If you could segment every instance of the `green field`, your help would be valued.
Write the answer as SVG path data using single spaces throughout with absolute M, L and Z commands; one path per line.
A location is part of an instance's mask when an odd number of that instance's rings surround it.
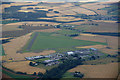
M 0 45 L 0 56 L 5 56 L 4 47 L 3 49 L 2 45 Z
M 120 7 L 117 5 L 119 4 L 113 4 L 108 7 L 103 8 L 100 10 L 107 10 L 109 16 L 110 15 L 118 15 L 120 11 L 120 9 L 119 11 Z
M 32 80 L 36 78 L 29 75 L 16 74 L 6 70 L 2 69 L 2 73 L 5 74 L 10 77 L 16 80 L 24 80 L 22 79 L 27 80 Z
M 82 40 L 72 39 L 72 37 L 68 37 L 61 35 L 54 36 L 52 35 L 56 33 L 39 32 L 37 37 L 31 46 L 31 51 L 35 51 L 48 50 L 59 50 L 65 48 L 68 50 L 73 48 L 77 46 L 82 46 L 95 45 L 99 44 L 106 45 L 106 43 L 97 42 L 89 41 Z M 23 49 L 23 52 L 26 52 L 28 47 L 31 42 L 32 39 L 35 33 L 31 36 L 31 38 L 28 42 Z
M 65 72 L 67 73 L 63 73 L 65 74 L 61 77 L 64 78 L 76 78 L 72 75 L 74 74 L 70 72 Z
M 21 21 L 11 20 L 7 20 L 9 21 L 3 21 L 0 23 L 5 24 L 6 24 L 19 22 Z
M 60 30 L 56 32 L 63 35 L 67 34 L 68 35 L 75 34 L 79 34 L 79 32 L 71 30 L 63 29 L 64 30 Z

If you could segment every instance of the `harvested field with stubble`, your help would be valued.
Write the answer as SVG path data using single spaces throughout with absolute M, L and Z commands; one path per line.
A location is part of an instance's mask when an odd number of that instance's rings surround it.
M 12 6 L 17 6 L 30 5 L 35 5 L 39 3 L 40 2 L 31 2 L 33 3 L 25 2 L 13 2 L 15 3 L 6 4 L 2 4 L 2 10 L 4 13 L 4 9 Z
M 88 32 L 118 32 L 118 24 L 116 23 L 111 22 L 113 23 L 110 22 L 108 23 L 109 22 L 91 22 L 99 25 L 97 26 L 90 26 L 92 27 L 85 30 Z
M 73 39 L 86 40 L 90 41 L 103 42 L 107 42 L 107 45 L 105 46 L 96 46 L 98 45 L 94 46 L 90 46 L 80 47 L 79 46 L 76 48 L 88 48 L 92 47 L 96 48 L 105 53 L 113 55 L 116 54 L 118 54 L 118 44 L 119 46 L 118 41 L 118 37 L 110 36 L 103 36 L 99 35 L 93 36 L 89 35 L 91 36 L 87 35 L 83 35 L 76 37 Z M 109 49 L 105 47 L 110 47 L 110 49 Z
M 79 71 L 84 74 L 84 78 L 116 78 L 118 75 L 118 70 L 119 66 L 118 68 L 118 63 L 109 63 L 109 64 L 95 65 L 81 65 L 74 68 L 70 70 L 68 70 L 68 72 L 72 72 Z
M 90 41 L 103 42 L 107 42 L 108 46 L 114 49 L 118 49 L 118 37 L 110 36 L 103 36 L 99 35 L 95 36 L 89 36 L 83 35 L 85 36 L 81 35 L 83 36 L 74 37 L 74 39 L 86 40 Z
M 91 41 L 101 42 L 105 42 L 106 40 L 105 39 L 98 36 L 91 36 L 85 35 L 81 35 L 77 37 L 74 37 L 74 39 L 86 40 Z
M 105 45 L 91 45 L 93 46 L 89 46 L 77 47 L 75 48 L 91 48 L 92 47 L 98 49 L 105 48 L 107 46 Z
M 11 31 L 20 30 L 24 30 L 17 27 L 20 25 L 14 24 L 12 25 L 3 25 L 2 27 L 2 31 Z
M 84 4 L 84 5 L 81 5 L 81 7 L 87 8 L 87 9 L 90 9 L 96 11 L 98 14 L 105 15 L 108 13 L 105 10 L 97 10 L 105 7 L 108 7 L 108 5 L 104 5 L 105 3 L 104 2 L 100 2 L 100 3 Z M 107 3 L 106 4 L 107 4 Z
M 39 30 L 48 29 L 53 29 L 53 26 L 58 24 L 60 23 L 46 22 L 20 22 L 17 24 L 18 23 L 13 23 L 7 24 L 3 26 L 4 28 L 3 29 L 3 33 L 2 31 L 3 37 L 2 35 L 3 38 L 10 37 L 19 37 L 27 34 L 35 30 Z M 22 26 L 20 25 L 24 25 L 27 24 L 26 26 Z M 48 26 L 46 26 L 47 23 Z M 33 26 L 30 26 L 31 25 Z
M 84 19 L 72 17 L 53 17 L 53 19 L 55 19 L 57 21 L 62 21 L 66 22 L 73 21 L 82 20 Z
M 5 63 L 3 64 L 5 67 L 10 69 L 16 72 L 26 72 L 28 74 L 33 74 L 34 72 L 38 73 L 39 72 L 45 73 L 46 70 L 42 68 L 40 68 L 29 66 L 29 62 L 31 61 L 23 61 L 19 62 L 15 62 Z
M 32 33 L 29 33 L 29 34 L 19 37 L 15 39 L 12 39 L 9 43 L 3 44 L 4 50 L 6 54 L 6 56 L 2 58 L 4 59 L 2 60 L 6 59 L 4 60 L 8 59 L 7 60 L 10 58 L 13 58 L 14 61 L 23 60 L 25 60 L 24 56 L 25 57 L 33 56 L 46 55 L 53 53 L 55 53 L 55 51 L 53 50 L 44 51 L 39 53 L 27 53 L 21 54 L 23 53 L 17 53 L 17 51 L 19 51 L 27 42 L 29 40 Z
M 21 30 L 21 29 L 17 27 L 24 24 L 26 24 L 36 26 L 40 25 L 41 24 L 45 25 L 46 24 L 53 25 L 57 25 L 61 23 L 48 22 L 38 21 L 37 22 L 31 21 L 32 22 L 27 21 L 25 22 L 23 22 L 11 23 L 3 25 L 2 26 L 3 29 L 1 30 L 6 31 L 10 31 L 17 30 Z M 16 28 L 17 28 L 17 29 L 16 30 Z
M 5 56 L 8 57 L 15 59 L 13 60 L 18 60 L 22 58 L 23 58 L 22 54 L 20 58 L 20 54 L 16 53 L 17 51 L 21 49 L 21 47 L 23 47 L 30 38 L 30 35 L 33 33 L 29 33 L 29 34 L 23 36 L 10 40 L 10 42 L 9 43 L 3 44 L 4 50 L 7 55 Z
M 75 7 L 71 10 L 74 11 L 79 14 L 83 14 L 90 15 L 95 15 L 95 12 L 91 11 L 90 10 L 79 7 Z

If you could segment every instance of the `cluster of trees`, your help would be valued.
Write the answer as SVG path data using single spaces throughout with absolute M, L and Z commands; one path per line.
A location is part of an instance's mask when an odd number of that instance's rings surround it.
M 23 12 L 18 12 L 18 10 L 22 9 L 20 8 L 24 6 L 10 6 L 12 7 L 5 8 L 5 13 L 2 14 L 2 18 L 4 19 L 13 18 L 19 19 L 20 21 L 31 20 L 39 20 L 36 18 L 43 17 L 48 17 L 46 15 L 47 11 L 40 10 L 36 10 L 36 13 L 30 12 L 27 13 Z M 30 9 L 34 9 L 32 8 L 27 8 Z
M 74 37 L 79 36 L 79 34 L 69 34 L 71 35 L 65 34 L 65 36 Z
M 30 8 L 26 8 L 29 9 L 33 9 L 31 6 Z
M 53 11 L 53 9 L 49 9 L 48 11 Z
M 80 72 L 75 71 L 74 76 L 75 77 L 83 78 L 84 76 L 85 75 Z
M 39 64 L 37 63 L 36 63 L 30 62 L 29 65 L 31 66 L 35 66 Z
M 39 20 L 36 18 L 43 17 L 47 17 L 46 14 L 46 12 L 42 11 L 34 13 L 32 12 L 27 12 L 29 13 L 22 12 L 8 13 L 4 13 L 2 14 L 3 18 L 4 19 L 11 18 L 15 18 L 21 20 L 19 21 L 32 20 Z
M 32 66 L 35 64 L 32 62 L 30 62 L 29 65 Z
M 42 77 L 43 75 L 43 73 L 39 72 L 38 71 L 38 75 L 35 71 L 33 74 L 35 76 L 37 76 Z
M 4 40 L 0 40 L 0 45 L 2 43 L 3 44 L 11 41 L 8 40 L 10 39 L 6 39 Z
M 99 24 L 94 23 L 90 23 L 88 24 L 80 24 L 83 25 L 93 25 L 98 26 Z
M 107 12 L 108 14 L 112 12 L 118 11 L 119 11 L 120 7 L 119 4 L 120 6 L 120 2 L 116 3 L 112 3 L 109 8 L 108 6 L 107 8 Z M 119 13 L 120 12 L 118 12 L 118 13 Z
M 54 13 L 60 13 L 58 11 L 54 11 Z
M 82 61 L 79 57 L 78 59 L 74 59 L 70 60 L 72 59 L 64 60 L 63 63 L 59 64 L 58 67 L 53 68 L 50 70 L 46 70 L 46 72 L 43 76 L 44 80 L 46 78 L 58 78 L 56 79 L 61 78 L 62 78 L 62 76 L 66 71 L 75 67 L 78 65 L 82 65 Z
M 26 75 L 28 73 L 24 72 L 16 72 L 16 74 L 22 74 Z
M 80 35 L 78 34 L 73 34 L 69 35 L 71 37 L 75 37 Z

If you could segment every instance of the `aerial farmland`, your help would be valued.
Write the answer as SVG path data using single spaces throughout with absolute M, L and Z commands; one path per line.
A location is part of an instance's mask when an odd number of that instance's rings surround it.
M 66 79 L 67 78 L 79 78 L 77 79 L 86 78 L 112 78 L 116 79 L 118 77 L 119 69 L 118 65 L 119 61 L 119 50 L 120 48 L 118 43 L 119 35 L 119 28 L 118 30 L 119 20 L 120 16 L 118 15 L 120 7 L 118 1 L 113 1 L 109 2 L 108 0 L 102 2 L 98 0 L 90 0 L 93 2 L 88 2 L 88 0 L 81 1 L 77 2 L 73 2 L 72 0 L 64 2 L 52 2 L 48 1 L 26 2 L 16 2 L 13 0 L 13 2 L 3 2 L 0 4 L 2 7 L 2 37 L 0 37 L 0 51 L 1 55 L 0 55 L 2 66 L 3 79 L 8 78 L 14 78 L 12 79 L 21 78 L 27 78 L 31 80 L 37 79 L 52 78 Z

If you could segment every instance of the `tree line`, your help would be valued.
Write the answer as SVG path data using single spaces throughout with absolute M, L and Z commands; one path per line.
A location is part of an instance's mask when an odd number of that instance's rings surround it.
M 78 65 L 82 65 L 83 64 L 81 58 L 77 58 L 79 59 L 74 59 L 70 60 L 72 59 L 64 60 L 63 63 L 59 64 L 58 67 L 53 68 L 49 70 L 46 70 L 46 72 L 42 77 L 43 80 L 48 79 L 54 79 L 52 78 L 57 79 L 63 78 L 62 77 L 62 75 L 67 71 L 70 69 L 71 69 L 77 66 Z

